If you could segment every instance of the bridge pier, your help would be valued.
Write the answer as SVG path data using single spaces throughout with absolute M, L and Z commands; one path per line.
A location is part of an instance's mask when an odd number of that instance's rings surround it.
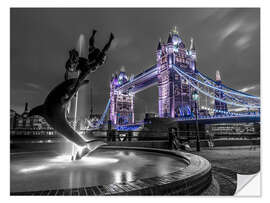
M 133 124 L 134 122 L 134 95 L 128 92 L 123 92 L 116 89 L 128 81 L 128 77 L 123 69 L 119 74 L 120 75 L 114 74 L 110 82 L 110 119 L 114 125 L 118 125 Z
M 156 54 L 157 58 L 158 78 L 159 104 L 159 117 L 164 118 L 172 118 L 179 117 L 192 116 L 192 112 L 194 112 L 194 105 L 195 103 L 192 99 L 192 93 L 194 92 L 194 88 L 183 78 L 174 70 L 173 66 L 178 66 L 182 68 L 188 74 L 196 78 L 196 52 L 194 44 L 192 38 L 190 49 L 184 48 L 186 47 L 179 35 L 176 30 L 171 33 L 170 32 L 167 44 L 163 44 L 159 43 Z

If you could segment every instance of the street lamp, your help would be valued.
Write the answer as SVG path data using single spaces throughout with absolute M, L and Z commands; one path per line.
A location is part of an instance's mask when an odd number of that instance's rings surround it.
M 200 139 L 199 134 L 198 119 L 198 111 L 197 102 L 199 98 L 199 95 L 196 90 L 192 93 L 192 99 L 195 103 L 195 109 L 196 125 L 196 150 L 199 151 L 200 151 Z

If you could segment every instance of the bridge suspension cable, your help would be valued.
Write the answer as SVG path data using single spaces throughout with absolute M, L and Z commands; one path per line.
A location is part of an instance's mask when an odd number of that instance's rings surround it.
M 186 73 L 178 67 L 174 65 L 173 64 L 173 69 L 183 78 L 194 88 L 203 94 L 214 99 L 228 104 L 234 106 L 249 108 L 260 108 L 260 101 L 259 97 L 257 97 L 240 93 L 237 91 L 222 89 L 215 86 L 213 86 L 217 83 L 213 84 L 208 80 L 206 83 L 204 77 L 204 82 L 201 81 L 196 78 L 193 77 L 187 73 Z M 225 94 L 226 98 L 226 99 L 221 98 L 216 96 L 216 91 L 219 91 Z
M 252 95 L 236 90 L 224 85 L 225 84 L 220 84 L 220 85 L 222 88 L 223 91 L 225 88 L 226 93 L 228 91 L 229 92 L 233 94 L 244 96 L 257 99 L 259 99 L 261 98 L 253 95 Z M 206 75 L 202 73 L 197 70 L 198 75 L 202 78 L 204 79 L 204 81 L 213 86 L 213 83 L 215 86 L 216 82 L 215 80 L 214 82 L 214 80 L 210 78 Z M 226 90 L 227 88 L 227 91 Z
M 110 103 L 111 102 L 110 99 L 109 99 L 105 109 L 102 115 L 102 116 L 98 122 L 97 128 L 98 127 L 103 124 L 105 117 L 109 109 Z
M 216 82 L 211 79 L 205 78 L 207 77 L 202 77 L 204 80 L 204 82 L 201 81 L 189 75 L 183 71 L 178 67 L 174 65 L 173 65 L 175 70 L 176 67 L 179 71 L 181 75 L 185 75 L 186 77 L 199 83 L 202 85 L 207 86 L 214 89 L 231 94 L 247 97 L 249 98 L 260 99 L 259 97 L 251 95 L 246 94 L 233 89 L 221 84 L 221 86 L 225 88 L 225 89 L 220 88 L 216 87 Z M 199 74 L 197 75 L 202 76 L 202 74 L 198 72 Z M 227 87 L 227 89 L 229 88 L 231 90 L 226 90 Z M 204 83 L 205 82 L 207 83 Z

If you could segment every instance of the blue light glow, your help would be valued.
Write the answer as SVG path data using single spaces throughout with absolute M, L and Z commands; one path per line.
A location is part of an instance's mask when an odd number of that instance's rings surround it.
M 207 84 L 204 83 L 199 80 L 198 80 L 195 78 L 194 78 L 191 76 L 180 70 L 182 68 L 176 67 L 178 66 L 173 65 L 175 71 L 177 69 L 182 74 L 191 79 L 196 81 L 197 82 L 201 84 L 209 87 L 220 91 L 229 93 L 230 94 L 238 95 L 243 97 L 247 97 L 256 99 L 260 99 L 260 97 L 245 95 L 246 94 L 241 94 L 237 92 L 230 91 L 218 88 L 214 86 Z
M 132 131 L 136 130 L 141 127 L 142 123 L 141 125 L 137 124 L 133 125 L 121 126 L 117 126 L 116 129 L 120 131 Z
M 98 122 L 98 128 L 102 123 L 103 125 L 104 119 L 108 111 L 110 104 L 111 100 L 110 102 L 110 99 L 109 99 L 104 112 L 103 113 L 101 118 Z
M 260 97 L 255 96 L 242 92 L 238 91 L 224 85 L 225 84 L 220 84 L 221 86 L 227 89 L 231 90 L 240 94 L 247 97 L 258 99 L 260 99 Z M 205 80 L 210 84 L 211 84 L 210 80 L 211 81 L 213 82 L 211 83 L 215 83 L 217 82 L 212 79 L 208 77 L 204 74 L 198 71 L 196 72 Z
M 255 96 L 244 93 L 241 92 L 228 87 L 222 84 L 219 85 L 221 86 L 228 89 L 232 90 L 233 91 L 229 91 L 222 89 L 212 86 L 210 81 L 212 81 L 212 83 L 216 84 L 216 81 L 213 80 L 207 77 L 203 74 L 198 71 L 199 76 L 200 76 L 205 80 L 207 80 L 208 84 L 210 84 L 211 87 L 216 88 L 223 91 L 223 92 L 227 92 L 228 93 L 237 95 L 247 97 L 249 98 L 260 99 L 260 97 Z
M 119 91 L 119 90 L 124 88 L 124 87 L 129 85 L 133 83 L 135 83 L 140 79 L 146 76 L 146 75 L 153 74 L 151 73 L 156 72 L 156 75 L 158 70 L 158 69 L 156 65 L 153 65 L 152 67 L 148 69 L 144 72 L 133 78 L 133 80 L 122 85 L 116 88 L 117 91 Z
M 181 76 L 185 78 L 189 83 L 189 84 L 197 90 L 205 95 L 210 97 L 221 102 L 235 106 L 237 106 L 249 108 L 258 108 L 261 106 L 254 106 L 248 105 L 238 104 L 226 101 L 227 100 L 223 100 L 214 96 L 213 96 L 210 94 L 202 90 L 196 85 L 195 85 L 191 82 L 185 77 L 182 75 L 188 75 L 184 73 L 183 73 L 175 66 L 173 66 L 174 70 Z M 192 78 L 193 79 L 197 81 L 196 79 Z M 189 76 L 187 77 L 192 77 L 190 76 Z M 201 83 L 202 82 L 198 81 L 199 82 Z

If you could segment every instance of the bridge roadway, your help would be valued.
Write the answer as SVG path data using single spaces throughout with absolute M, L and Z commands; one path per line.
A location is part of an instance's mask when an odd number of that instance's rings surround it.
M 133 93 L 134 94 L 139 92 L 143 90 L 156 84 L 157 84 L 158 80 L 157 74 L 158 76 L 158 70 L 155 64 L 153 66 L 141 73 L 134 77 L 132 80 L 125 83 L 116 89 L 116 91 L 125 92 Z

